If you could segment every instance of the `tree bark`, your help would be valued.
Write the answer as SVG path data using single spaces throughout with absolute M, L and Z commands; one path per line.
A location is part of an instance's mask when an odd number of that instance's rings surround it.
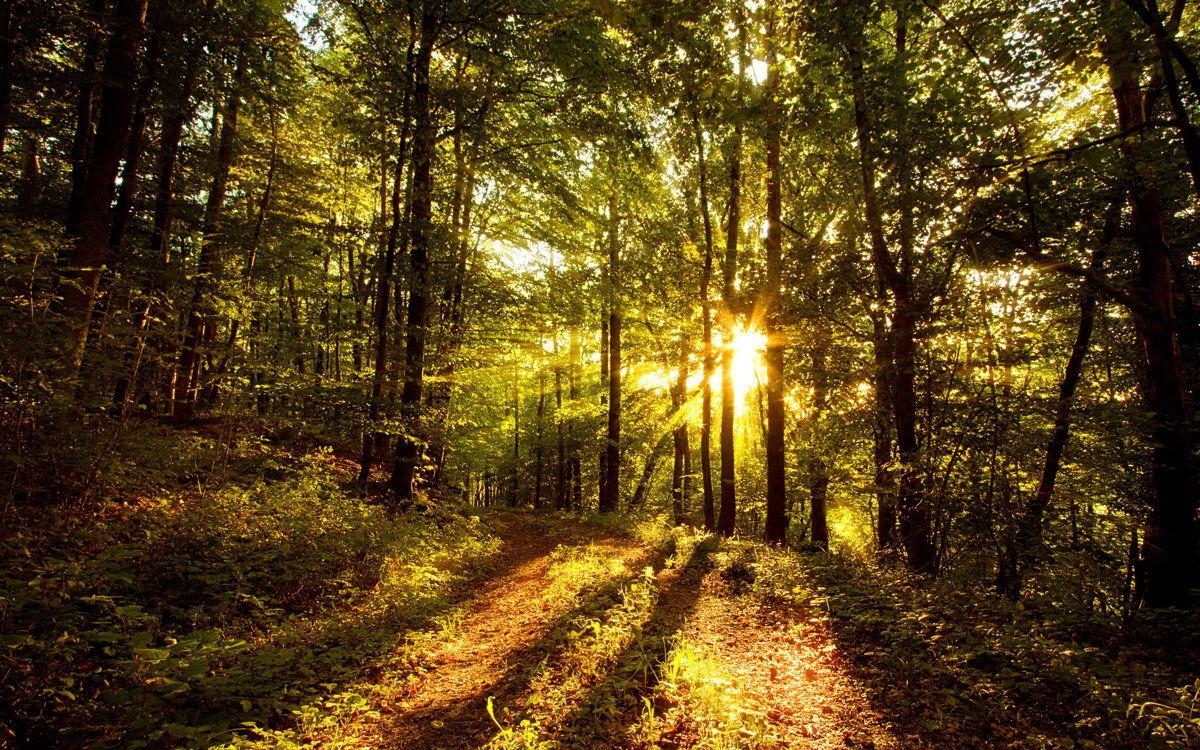
M 766 453 L 766 506 L 765 541 L 772 544 L 785 543 L 788 523 L 786 505 L 784 345 L 780 322 L 779 299 L 782 280 L 782 253 L 780 149 L 781 128 L 778 98 L 779 77 L 774 42 L 773 18 L 768 24 L 767 80 L 765 90 L 765 108 L 767 194 L 766 281 L 759 303 L 767 344 L 765 360 L 767 374 L 766 391 L 767 400 Z
M 421 411 L 425 346 L 427 337 L 427 305 L 429 286 L 429 248 L 431 239 L 433 183 L 431 169 L 436 147 L 436 128 L 430 102 L 430 71 L 433 49 L 440 31 L 440 6 L 433 1 L 425 3 L 420 24 L 420 41 L 414 65 L 413 105 L 415 125 L 412 158 L 412 197 L 410 211 L 410 283 L 401 407 L 405 430 L 398 440 L 391 483 L 395 504 L 405 509 L 413 499 L 418 466 L 421 460 Z
M 69 351 L 66 359 L 68 380 L 74 384 L 81 367 L 101 274 L 106 261 L 111 223 L 111 202 L 121 156 L 124 152 L 134 112 L 137 60 L 143 35 L 147 0 L 119 0 L 114 15 L 112 32 L 105 58 L 100 110 L 95 139 L 87 164 L 78 203 L 77 239 L 67 264 L 60 274 L 63 313 L 70 331 Z
M 822 417 L 826 409 L 828 396 L 828 356 L 831 339 L 831 333 L 827 324 L 822 320 L 816 327 L 811 355 L 813 387 L 812 432 L 813 439 L 812 454 L 808 464 L 808 481 L 810 493 L 810 534 L 812 542 L 820 549 L 827 550 L 829 545 L 829 534 L 827 518 L 827 505 L 829 478 L 827 462 L 822 458 L 821 448 L 816 443 Z
M 620 298 L 620 253 L 618 208 L 616 194 L 609 194 L 609 284 L 608 411 L 605 455 L 605 473 L 600 495 L 599 510 L 602 514 L 617 511 L 619 497 L 621 406 L 621 332 L 622 320 Z
M 890 398 L 900 463 L 897 508 L 901 541 L 910 567 L 917 572 L 933 572 L 936 564 L 929 513 L 919 474 L 919 448 L 916 431 L 915 354 L 915 301 L 913 297 L 911 258 L 911 217 L 907 203 L 903 157 L 898 168 L 897 180 L 901 206 L 901 262 L 898 268 L 884 237 L 882 211 L 877 193 L 873 137 L 863 65 L 861 36 L 849 45 L 848 60 L 853 91 L 855 124 L 858 140 L 865 215 L 871 247 L 872 261 L 877 280 L 890 294 L 894 303 L 888 345 Z
M 107 0 L 92 0 L 89 10 L 90 19 L 95 27 L 90 32 L 84 46 L 80 75 L 80 84 L 76 100 L 76 127 L 71 150 L 71 177 L 65 224 L 68 235 L 75 235 L 79 232 L 80 216 L 88 189 L 87 174 L 95 137 L 95 108 L 97 92 L 102 92 L 101 79 L 108 80 L 107 59 L 104 76 L 97 76 L 97 70 L 103 45 L 103 35 L 100 31 L 108 5 Z M 123 73 L 131 86 L 136 67 L 136 51 L 125 57 L 128 64 Z M 122 24 L 122 6 L 118 4 L 113 23 Z M 109 56 L 113 55 L 110 44 Z M 118 40 L 114 34 L 112 41 Z
M 33 220 L 37 214 L 42 192 L 42 177 L 40 152 L 40 146 L 37 136 L 31 132 L 25 132 L 21 140 L 22 165 L 17 200 L 16 213 L 18 218 L 24 220 Z
M 214 161 L 214 169 L 204 214 L 200 254 L 192 299 L 188 310 L 186 331 L 180 354 L 174 397 L 174 415 L 177 421 L 188 421 L 203 406 L 201 396 L 201 352 L 216 340 L 217 316 L 212 297 L 223 271 L 222 242 L 222 224 L 230 174 L 233 161 L 238 118 L 247 71 L 247 51 L 244 45 L 239 51 L 230 94 L 225 103 Z
M 675 425 L 673 432 L 673 445 L 674 449 L 672 469 L 672 518 L 675 525 L 682 525 L 686 519 L 685 510 L 689 492 L 690 454 L 688 435 L 688 427 L 685 410 L 687 405 L 687 382 L 689 371 L 690 348 L 688 342 L 687 333 L 682 333 L 680 339 L 680 354 L 676 382 L 673 389 L 673 418 Z
M 1179 349 L 1170 251 L 1163 234 L 1162 208 L 1158 192 L 1145 178 L 1138 139 L 1124 139 L 1120 144 L 1125 170 L 1124 178 L 1133 224 L 1133 239 L 1137 252 L 1137 295 L 1141 304 L 1133 313 L 1135 329 L 1143 350 L 1146 380 L 1144 397 L 1153 419 L 1150 476 L 1154 502 L 1142 543 L 1141 575 L 1144 585 L 1139 595 L 1146 607 L 1186 605 L 1190 588 L 1196 583 L 1197 543 L 1195 527 L 1196 508 L 1192 474 L 1190 424 L 1183 365 Z M 1139 84 L 1141 73 L 1128 18 L 1114 5 L 1107 6 L 1105 36 L 1101 49 L 1109 75 L 1120 127 L 1124 132 L 1146 123 Z
M 13 65 L 15 47 L 13 10 L 14 2 L 8 0 L 0 6 L 0 157 L 4 155 L 12 111 Z
M 546 379 L 544 369 L 539 361 L 538 382 L 538 398 L 536 410 L 535 465 L 534 500 L 535 509 L 543 508 L 544 472 L 544 422 L 546 395 Z
M 711 532 L 716 530 L 714 491 L 711 460 L 712 404 L 712 390 L 711 381 L 715 368 L 712 325 L 712 306 L 710 296 L 710 285 L 713 271 L 714 253 L 713 229 L 709 208 L 707 169 L 703 135 L 697 114 L 693 111 L 693 128 L 696 142 L 699 179 L 699 209 L 702 216 L 704 231 L 704 260 L 700 288 L 703 335 L 701 427 L 700 444 L 701 477 L 702 483 L 704 528 Z
M 721 366 L 720 484 L 721 488 L 717 533 L 727 537 L 733 534 L 736 526 L 735 457 L 735 395 L 733 379 L 733 352 L 730 341 L 726 341 L 722 349 Z M 736 316 L 734 303 L 738 245 L 741 226 L 740 202 L 743 120 L 739 116 L 735 121 L 733 137 L 730 146 L 728 216 L 725 253 L 723 265 L 722 316 L 728 334 L 731 338 L 735 330 Z M 744 104 L 744 80 L 750 63 L 747 51 L 747 32 L 745 27 L 743 7 L 739 4 L 735 8 L 735 24 L 738 35 L 738 104 Z
M 570 489 L 568 509 L 578 509 L 582 507 L 582 462 L 579 441 L 572 421 L 567 428 L 569 446 L 568 473 Z M 573 404 L 579 397 L 579 389 L 582 376 L 581 351 L 581 343 L 577 324 L 571 327 L 568 349 L 568 357 L 570 361 L 568 373 L 568 397 Z
M 175 173 L 184 128 L 192 113 L 192 96 L 202 57 L 198 36 L 184 47 L 184 75 L 176 93 L 177 99 L 164 117 L 160 128 L 158 161 L 156 167 L 155 196 L 148 250 L 153 266 L 143 285 L 142 294 L 143 298 L 134 321 L 135 338 L 127 357 L 127 364 L 114 389 L 113 407 L 123 415 L 130 399 L 130 390 L 137 381 L 144 357 L 148 331 L 157 300 L 157 294 L 165 282 L 165 275 L 170 262 L 170 241 L 173 219 Z M 216 0 L 208 0 L 202 22 L 206 25 Z M 168 393 L 166 398 L 169 403 L 172 394 Z
M 142 79 L 138 88 L 134 117 L 130 130 L 124 163 L 121 173 L 122 177 L 113 216 L 109 242 L 111 252 L 115 255 L 119 254 L 121 246 L 141 184 L 141 160 L 144 153 L 146 131 L 149 120 L 151 98 L 157 83 L 161 42 L 158 34 L 152 34 L 146 57 Z
M 416 59 L 414 46 L 410 43 L 405 66 L 404 94 L 401 109 L 401 127 L 394 174 L 388 206 L 390 214 L 386 236 L 376 263 L 377 271 L 373 317 L 375 336 L 374 367 L 368 413 L 369 428 L 364 431 L 358 485 L 361 492 L 366 490 L 376 450 L 385 438 L 378 426 L 382 413 L 383 392 L 388 369 L 388 341 L 389 305 L 395 268 L 396 255 L 403 218 L 401 203 L 410 128 L 411 84 Z

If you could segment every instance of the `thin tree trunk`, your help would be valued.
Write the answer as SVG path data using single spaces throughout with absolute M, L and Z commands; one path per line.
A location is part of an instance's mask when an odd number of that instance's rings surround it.
M 876 297 L 879 308 L 872 313 L 873 334 L 872 345 L 874 358 L 873 379 L 874 404 L 873 427 L 874 483 L 878 507 L 877 522 L 877 544 L 880 552 L 887 552 L 900 548 L 897 533 L 896 491 L 894 476 L 892 472 L 891 380 L 890 375 L 892 367 L 889 342 L 883 315 L 886 303 L 886 291 L 879 282 Z
M 582 507 L 582 460 L 579 442 L 573 422 L 568 424 L 568 438 L 570 445 L 570 453 L 568 470 L 570 489 L 570 498 L 567 509 L 578 509 Z M 570 361 L 568 375 L 569 399 L 573 405 L 579 397 L 580 382 L 582 377 L 581 344 L 578 326 L 574 324 L 570 330 L 568 357 Z
M 200 254 L 193 294 L 187 317 L 187 326 L 180 354 L 174 397 L 174 415 L 177 420 L 186 421 L 201 407 L 200 354 L 216 338 L 217 314 L 211 297 L 223 271 L 222 242 L 222 221 L 234 151 L 238 117 L 247 70 L 247 55 L 244 47 L 239 51 L 231 91 L 225 105 L 214 163 L 214 170 L 204 214 Z
M 736 528 L 735 457 L 735 395 L 733 379 L 733 351 L 729 340 L 722 349 L 721 368 L 721 415 L 720 438 L 721 471 L 720 476 L 721 491 L 717 532 L 723 536 L 731 536 Z M 723 266 L 722 315 L 728 335 L 733 336 L 736 318 L 734 304 L 738 246 L 741 227 L 740 200 L 743 117 L 736 117 L 730 151 L 728 221 L 726 229 L 726 245 Z M 735 24 L 738 36 L 738 105 L 744 105 L 744 80 L 750 66 L 743 6 L 735 5 Z
M 511 492 L 508 503 L 510 507 L 516 507 L 520 505 L 521 486 L 520 423 L 520 389 L 519 364 L 515 361 L 512 381 L 513 387 L 513 395 L 512 404 L 514 424 L 513 431 L 513 462 Z
M 111 223 L 111 202 L 120 160 L 124 151 L 134 113 L 137 61 L 143 34 L 147 0 L 118 0 L 113 21 L 113 29 L 105 59 L 100 111 L 95 140 L 87 163 L 78 205 L 77 239 L 66 268 L 61 273 L 62 309 L 71 333 L 67 364 L 68 380 L 75 383 L 82 363 L 100 278 L 106 261 Z
M 107 80 L 107 66 L 104 76 L 98 76 L 97 71 L 103 44 L 103 35 L 100 31 L 108 5 L 106 0 L 93 0 L 88 12 L 95 27 L 88 36 L 84 49 L 80 74 L 80 87 L 77 93 L 76 106 L 76 127 L 71 150 L 71 177 L 65 224 L 68 235 L 75 235 L 79 230 L 80 215 L 88 188 L 86 182 L 95 136 L 95 105 L 98 90 L 102 92 L 101 79 Z M 126 57 L 128 64 L 122 72 L 114 71 L 131 82 L 136 71 L 136 52 Z M 124 6 L 119 4 L 115 11 L 117 24 L 121 22 Z
M 16 215 L 23 220 L 33 220 L 37 214 L 42 192 L 42 177 L 39 142 L 35 134 L 31 132 L 25 132 L 21 140 L 22 166 L 17 198 Z
M 431 243 L 433 182 L 431 169 L 436 147 L 436 129 L 430 101 L 430 71 L 433 49 L 440 30 L 439 5 L 428 1 L 422 13 L 419 45 L 414 67 L 413 106 L 415 125 L 412 158 L 412 197 L 410 209 L 410 280 L 401 409 L 405 430 L 398 440 L 391 483 L 395 503 L 401 508 L 407 507 L 414 497 L 417 469 L 421 461 L 421 408 L 424 383 L 423 376 L 427 332 L 429 272 L 429 251 Z
M 933 572 L 936 563 L 927 504 L 922 491 L 919 470 L 919 448 L 916 431 L 915 356 L 915 315 L 908 244 L 911 240 L 910 216 L 905 206 L 905 188 L 901 185 L 901 267 L 897 267 L 884 238 L 882 213 L 876 190 L 875 158 L 860 40 L 850 46 L 849 59 L 864 198 L 864 207 L 876 278 L 891 294 L 894 304 L 888 350 L 890 355 L 890 399 L 900 462 L 897 504 L 901 540 L 910 567 L 919 572 Z M 897 168 L 902 178 L 906 170 L 902 165 Z
M 375 332 L 374 368 L 368 414 L 368 429 L 364 430 L 358 484 L 361 492 L 366 490 L 375 452 L 384 439 L 384 433 L 377 428 L 382 412 L 383 391 L 388 369 L 388 339 L 389 307 L 392 280 L 395 273 L 395 262 L 403 218 L 401 202 L 410 124 L 411 83 L 415 62 L 414 46 L 410 43 L 406 61 L 404 94 L 401 110 L 401 129 L 390 199 L 390 221 L 380 257 L 376 263 L 377 271 L 373 317 Z M 383 168 L 386 176 L 386 159 Z
M 997 589 L 1013 602 L 1019 599 L 1025 576 L 1034 563 L 1034 553 L 1042 538 L 1042 518 L 1050 504 L 1061 461 L 1067 447 L 1072 419 L 1072 407 L 1093 331 L 1097 305 L 1097 293 L 1094 285 L 1085 282 L 1081 291 L 1077 332 L 1059 389 L 1055 412 L 1054 426 L 1047 448 L 1038 488 L 1023 510 L 1017 526 L 1011 548 L 1001 558 L 997 576 Z M 1107 213 L 1101 239 L 1092 256 L 1089 271 L 1094 274 L 1101 273 L 1109 246 L 1119 226 L 1121 201 L 1114 200 Z
M 735 398 L 733 378 L 733 350 L 730 342 L 726 341 L 721 351 L 720 493 L 720 502 L 717 532 L 723 536 L 732 536 L 736 522 L 735 465 Z M 723 267 L 723 286 L 722 313 L 727 328 L 732 336 L 734 320 L 733 306 L 734 284 L 736 273 L 738 237 L 740 229 L 739 193 L 740 189 L 740 143 L 735 146 L 729 174 L 729 214 L 725 257 Z M 740 125 L 734 139 L 740 142 Z
M 195 42 L 185 47 L 186 60 L 183 79 L 178 91 L 179 100 L 163 119 L 159 138 L 160 142 L 155 184 L 155 198 L 149 244 L 149 256 L 154 264 L 144 283 L 141 302 L 134 323 L 135 338 L 129 353 L 123 375 L 118 378 L 114 392 L 113 405 L 121 415 L 128 407 L 131 387 L 137 382 L 145 352 L 148 331 L 156 303 L 158 291 L 165 283 L 165 276 L 170 260 L 170 241 L 173 218 L 175 172 L 184 128 L 192 112 L 192 98 L 201 58 Z M 216 0 L 209 0 L 203 18 L 205 23 L 210 16 Z M 171 394 L 167 393 L 167 402 L 171 402 Z
M 766 282 L 759 306 L 767 342 L 765 361 L 767 373 L 766 456 L 766 507 L 765 540 L 769 543 L 780 544 L 785 542 L 788 523 L 786 511 L 785 424 L 784 344 L 780 322 L 779 300 L 782 278 L 782 254 L 780 149 L 781 127 L 777 95 L 779 79 L 774 42 L 774 18 L 768 22 L 768 39 L 766 95 L 765 107 L 767 193 Z
M 617 510 L 619 500 L 621 405 L 621 333 L 622 321 L 620 297 L 621 293 L 619 222 L 617 199 L 615 194 L 609 194 L 609 314 L 608 411 L 606 443 L 605 477 L 601 488 L 599 508 L 600 513 L 613 512 Z
M 685 510 L 688 497 L 690 465 L 689 454 L 688 427 L 685 411 L 687 404 L 687 381 L 689 370 L 690 349 L 686 332 L 680 336 L 680 356 L 678 365 L 676 382 L 673 389 L 673 413 L 672 418 L 676 423 L 673 433 L 673 444 L 674 450 L 672 470 L 672 517 L 675 525 L 682 525 L 685 521 Z
M 609 372 L 609 347 L 610 343 L 609 330 L 608 301 L 606 300 L 601 311 L 600 350 L 600 404 L 607 416 Z M 603 502 L 603 496 L 607 475 L 607 443 L 600 446 L 598 461 L 598 502 Z
M 544 473 L 544 421 L 546 394 L 546 381 L 544 369 L 539 366 L 538 379 L 538 400 L 536 410 L 535 465 L 534 503 L 535 509 L 541 509 L 543 505 Z
M 563 400 L 563 375 L 558 337 L 557 324 L 552 332 L 553 341 L 555 404 L 556 461 L 555 510 L 567 510 L 569 500 L 568 475 L 568 469 L 562 412 Z
M 669 433 L 664 433 L 654 444 L 644 464 L 643 469 L 630 500 L 630 507 L 637 507 L 644 501 L 650 489 L 658 464 L 666 450 L 668 442 L 673 440 L 673 431 Z
M 11 120 L 12 107 L 13 63 L 15 49 L 13 7 L 15 3 L 11 0 L 6 0 L 0 7 L 0 158 L 4 155 L 8 131 Z
M 828 468 L 820 448 L 814 444 L 808 466 L 808 478 L 811 505 L 810 512 L 810 534 L 812 542 L 820 549 L 828 550 L 829 536 L 827 517 L 827 502 L 829 479 Z M 820 321 L 814 332 L 814 342 L 811 352 L 811 361 L 813 385 L 812 433 L 815 443 L 828 400 L 828 356 L 831 343 L 831 333 L 827 323 Z
M 109 240 L 111 252 L 118 255 L 141 183 L 141 160 L 144 153 L 146 131 L 149 119 L 151 98 L 157 83 L 161 42 L 158 34 L 153 34 L 146 54 L 145 69 L 138 90 L 135 113 L 128 140 L 120 187 L 117 197 Z
M 710 287 L 713 269 L 714 255 L 713 229 L 709 208 L 707 169 L 703 135 L 697 114 L 693 112 L 693 128 L 696 142 L 699 179 L 699 205 L 704 227 L 705 254 L 700 287 L 703 336 L 701 427 L 700 450 L 704 528 L 711 532 L 716 530 L 715 505 L 711 459 L 712 405 L 712 392 L 711 381 L 715 368 L 712 326 L 712 308 L 710 296 Z

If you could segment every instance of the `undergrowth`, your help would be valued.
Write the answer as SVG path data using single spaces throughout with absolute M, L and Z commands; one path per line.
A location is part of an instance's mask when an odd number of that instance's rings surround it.
M 242 438 L 243 447 L 220 463 L 225 471 L 252 456 L 252 467 L 209 490 L 216 463 L 174 484 L 150 493 L 139 483 L 106 478 L 107 495 L 83 510 L 30 507 L 9 508 L 0 549 L 5 571 L 0 590 L 0 738 L 26 746 L 91 747 L 206 746 L 310 724 L 334 702 L 355 706 L 360 699 L 337 686 L 386 654 L 404 632 L 447 610 L 450 588 L 474 572 L 467 561 L 485 561 L 495 545 L 476 518 L 444 510 L 420 516 L 395 518 L 340 488 L 327 451 L 269 461 L 256 440 Z M 193 454 L 214 456 L 216 438 L 182 432 L 168 437 Z
M 1196 696 L 1196 640 L 1177 619 L 1123 623 L 1103 614 L 1084 615 L 1050 606 L 1012 604 L 987 591 L 963 591 L 946 582 L 916 579 L 903 572 L 831 554 L 801 554 L 752 544 L 740 546 L 723 545 L 722 574 L 762 598 L 801 604 L 829 622 L 838 648 L 852 659 L 853 672 L 867 688 L 874 706 L 894 719 L 898 731 L 936 746 L 1038 748 L 1067 747 L 1197 747 L 1200 735 Z

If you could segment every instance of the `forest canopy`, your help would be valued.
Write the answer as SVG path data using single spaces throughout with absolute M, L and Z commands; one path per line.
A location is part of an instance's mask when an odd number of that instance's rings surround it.
M 447 522 L 458 554 L 485 556 L 486 544 L 461 519 L 495 507 L 612 516 L 605 524 L 657 519 L 665 534 L 707 534 L 815 556 L 827 576 L 899 575 L 918 597 L 971 591 L 998 606 L 1044 608 L 1145 645 L 1193 649 L 1200 566 L 1196 454 L 1200 376 L 1200 133 L 1200 31 L 1187 1 L 848 0 L 836 3 L 741 0 L 9 0 L 0 5 L 0 486 L 7 579 L 0 622 L 12 664 L 49 663 L 24 652 L 63 616 L 28 601 L 31 581 L 59 575 L 30 562 L 134 544 L 144 524 L 147 555 L 169 555 L 167 497 L 220 540 L 243 538 L 224 518 L 271 518 L 269 558 L 310 576 L 331 557 L 290 545 L 341 528 L 347 580 L 373 575 L 355 566 Z M 1138 713 L 1119 742 L 1200 735 L 1194 702 L 1156 725 Z M 143 600 L 102 632 L 147 633 L 141 651 L 180 624 Z M 295 507 L 337 497 L 302 518 L 270 498 L 274 480 Z M 24 712 L 10 736 L 37 744 L 39 718 Z M 297 582 L 305 608 L 332 593 Z M 34 689 L 13 682 L 0 695 L 14 706 Z M 1118 742 L 1097 724 L 1075 739 Z M 1159 692 L 1127 685 L 1126 705 Z

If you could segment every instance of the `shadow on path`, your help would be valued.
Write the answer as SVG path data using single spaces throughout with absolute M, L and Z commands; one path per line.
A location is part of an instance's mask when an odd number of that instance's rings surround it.
M 408 682 L 390 704 L 382 708 L 385 714 L 376 730 L 380 746 L 413 750 L 471 748 L 485 744 L 496 730 L 487 713 L 487 698 L 491 696 L 499 706 L 511 705 L 526 691 L 540 661 L 562 643 L 577 617 L 609 606 L 619 599 L 621 588 L 645 566 L 662 562 L 631 538 L 581 524 L 539 524 L 536 518 L 514 514 L 504 520 L 501 535 L 505 541 L 495 575 L 464 603 L 465 618 L 449 640 L 424 660 L 425 672 Z M 574 600 L 555 602 L 547 586 L 553 551 L 560 545 L 567 546 L 593 543 L 602 557 L 622 560 L 627 572 L 581 592 Z M 521 526 L 524 521 L 536 524 L 532 529 Z

